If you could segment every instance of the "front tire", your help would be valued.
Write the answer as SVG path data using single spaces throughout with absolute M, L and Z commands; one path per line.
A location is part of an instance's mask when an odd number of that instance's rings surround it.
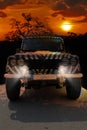
M 79 78 L 67 78 L 65 83 L 66 87 L 67 97 L 71 99 L 75 99 L 79 98 L 81 91 L 81 79 Z
M 6 82 L 6 90 L 7 96 L 10 101 L 14 101 L 18 99 L 20 94 L 20 91 L 21 83 L 19 79 L 13 79 L 15 78 L 8 79 L 7 77 Z

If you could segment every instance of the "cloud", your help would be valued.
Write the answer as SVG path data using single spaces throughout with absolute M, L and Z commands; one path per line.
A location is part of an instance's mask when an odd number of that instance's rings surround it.
M 58 12 L 53 14 L 55 14 L 56 17 L 58 15 L 56 14 L 60 14 L 64 16 L 65 17 L 75 17 L 83 15 L 87 16 L 87 7 L 86 9 L 87 5 L 87 0 L 54 0 L 55 4 L 54 3 L 52 7 L 51 5 L 52 10 L 55 10 L 53 11 Z
M 87 0 L 64 0 L 65 2 L 66 3 L 70 6 L 78 5 L 82 4 L 83 5 L 87 4 Z
M 0 17 L 3 18 L 7 17 L 7 14 L 1 11 L 0 12 Z
M 87 17 L 82 16 L 85 17 L 83 19 L 79 19 L 76 21 L 74 22 L 77 23 L 83 23 L 87 22 Z
M 22 4 L 26 2 L 28 0 L 0 0 L 0 9 L 4 9 L 9 6 L 17 4 Z
M 52 16 L 53 17 L 57 17 L 57 19 L 60 14 L 63 17 L 60 19 L 63 19 L 67 17 L 76 17 L 80 16 L 84 15 L 82 16 L 87 16 L 87 0 L 0 0 L 0 9 L 4 9 L 8 7 L 9 6 L 15 9 L 15 10 L 18 9 L 26 9 L 33 8 L 34 11 L 34 8 L 37 8 L 38 11 L 38 7 L 45 8 L 44 4 L 45 5 L 48 7 L 48 10 L 43 9 L 44 16 L 45 15 L 46 15 L 46 13 L 44 13 L 44 11 L 48 13 L 49 12 L 51 13 L 49 14 L 47 14 L 48 17 L 48 15 Z M 38 13 L 38 14 L 40 13 L 41 15 L 41 12 L 37 11 Z M 14 6 L 15 5 L 17 6 Z
M 26 0 L 27 3 L 34 4 L 46 4 L 46 1 L 44 0 Z
M 63 16 L 70 17 L 75 17 L 83 15 L 86 15 L 87 14 L 87 10 L 86 12 L 85 9 L 81 7 L 77 8 L 77 6 L 76 6 L 69 8 L 70 9 L 60 11 L 60 12 Z
M 42 6 L 45 4 L 46 6 L 47 2 L 44 0 L 39 1 L 41 0 L 0 0 L 0 10 L 6 9 L 7 7 L 14 8 L 18 7 L 18 9 L 26 9 L 24 8 L 28 9 L 26 8 L 30 9 L 28 8 L 34 8 Z
M 56 11 L 57 10 L 65 10 L 67 7 L 66 3 L 64 1 L 60 0 L 59 1 L 55 1 L 51 6 L 52 9 Z

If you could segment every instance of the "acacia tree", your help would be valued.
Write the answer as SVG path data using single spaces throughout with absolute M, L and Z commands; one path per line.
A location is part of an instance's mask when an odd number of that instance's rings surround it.
M 46 25 L 41 21 L 40 20 L 38 17 L 34 17 L 29 13 L 30 14 L 22 13 L 22 16 L 23 20 L 21 21 L 19 21 L 15 19 L 11 19 L 10 23 L 12 31 L 10 31 L 10 32 L 6 34 L 6 39 L 9 40 L 13 40 L 20 39 L 26 36 L 27 34 L 27 36 L 30 35 L 42 35 L 46 34 L 44 35 L 48 34 L 52 34 L 53 32 L 52 31 L 46 23 Z

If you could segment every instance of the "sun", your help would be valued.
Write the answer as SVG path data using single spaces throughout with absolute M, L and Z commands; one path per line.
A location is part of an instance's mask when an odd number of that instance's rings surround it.
M 64 22 L 63 24 L 62 22 L 61 29 L 65 31 L 70 31 L 72 28 L 72 24 L 69 22 Z

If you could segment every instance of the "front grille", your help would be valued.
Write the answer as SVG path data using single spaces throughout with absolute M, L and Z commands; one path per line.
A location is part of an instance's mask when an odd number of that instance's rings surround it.
M 27 53 L 23 54 L 19 54 L 17 55 L 16 53 L 15 57 L 16 55 L 16 59 L 23 58 L 28 66 L 29 66 L 29 68 L 33 74 L 41 74 L 39 73 L 44 74 L 52 74 L 57 73 L 58 68 L 61 63 L 61 61 L 65 58 L 69 56 L 63 53 L 60 53 L 56 52 L 58 53 L 52 52 L 54 53 L 42 54 L 36 54 L 32 53 L 28 54 Z
M 27 53 L 23 54 L 19 53 L 21 54 L 17 54 L 15 55 L 17 59 L 22 58 L 26 60 L 40 60 L 45 59 L 43 60 L 50 59 L 62 59 L 64 56 L 64 54 L 58 53 L 44 54 L 33 54 L 35 53 L 31 54 L 25 54 Z
M 53 74 L 57 73 L 57 69 L 31 69 L 32 74 Z

